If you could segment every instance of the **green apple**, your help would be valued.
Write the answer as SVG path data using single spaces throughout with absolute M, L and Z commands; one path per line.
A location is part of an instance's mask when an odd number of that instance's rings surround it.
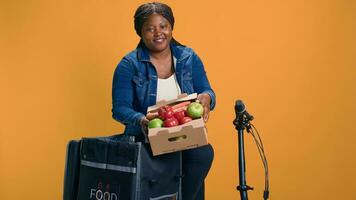
M 148 124 L 148 128 L 155 128 L 162 127 L 163 125 L 163 121 L 159 118 L 155 118 L 151 120 L 150 120 Z
M 201 117 L 204 111 L 204 109 L 203 107 L 200 103 L 196 102 L 192 102 L 192 104 L 191 102 L 187 108 L 187 112 L 188 116 L 189 116 L 194 119 L 199 118 Z

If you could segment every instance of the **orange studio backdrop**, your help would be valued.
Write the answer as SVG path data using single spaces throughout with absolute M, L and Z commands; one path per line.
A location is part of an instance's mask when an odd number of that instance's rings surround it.
M 241 199 L 235 188 L 238 184 L 237 145 L 237 134 L 232 123 L 235 116 L 233 107 L 236 99 L 242 99 L 255 118 L 253 122 L 259 130 L 264 143 L 270 170 L 271 200 L 327 199 L 356 199 L 355 187 L 356 167 L 355 151 L 356 131 L 355 125 L 356 101 L 356 37 L 356 1 L 329 0 L 251 1 L 232 0 L 206 1 L 181 0 L 177 1 L 166 1 L 173 9 L 176 19 L 174 37 L 182 43 L 193 48 L 202 58 L 211 83 L 217 94 L 217 105 L 208 122 L 209 140 L 215 148 L 215 159 L 206 183 L 206 200 Z M 45 200 L 62 199 L 63 177 L 66 145 L 69 140 L 85 137 L 110 135 L 123 132 L 123 126 L 111 119 L 111 87 L 113 71 L 121 58 L 136 47 L 139 39 L 134 32 L 133 15 L 136 8 L 145 1 L 94 0 L 64 1 L 35 0 L 31 1 L 0 1 L 0 8 L 0 136 L 0 200 L 36 199 Z M 255 187 L 249 194 L 250 199 L 262 199 L 264 181 L 262 164 L 251 135 L 245 137 L 247 173 L 247 183 Z

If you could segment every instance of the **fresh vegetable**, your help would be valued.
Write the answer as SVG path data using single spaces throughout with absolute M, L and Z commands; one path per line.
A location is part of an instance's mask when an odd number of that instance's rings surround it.
M 166 118 L 168 119 L 164 120 L 164 127 L 171 127 L 179 125 L 179 124 L 178 120 L 174 117 L 170 117 L 172 118 Z
M 174 116 L 178 121 L 186 116 L 186 111 L 185 110 L 181 110 L 176 112 L 175 111 Z
M 179 110 L 183 108 L 187 108 L 187 107 L 190 103 L 190 101 L 185 101 L 180 103 L 179 103 L 172 106 L 172 109 L 175 111 Z
M 163 120 L 165 120 L 172 117 L 174 114 L 174 112 L 171 106 L 165 105 L 167 106 L 163 106 L 158 109 L 158 113 L 159 117 Z
M 188 116 L 184 117 L 183 118 L 179 120 L 179 124 L 184 124 L 188 122 L 192 121 L 192 118 Z

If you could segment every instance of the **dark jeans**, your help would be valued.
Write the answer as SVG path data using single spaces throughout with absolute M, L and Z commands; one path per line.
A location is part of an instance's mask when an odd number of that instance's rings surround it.
M 204 180 L 208 173 L 212 163 L 214 156 L 214 152 L 212 147 L 211 144 L 197 148 L 183 151 L 182 153 L 183 169 L 183 174 L 184 176 L 182 182 L 182 200 L 204 200 Z

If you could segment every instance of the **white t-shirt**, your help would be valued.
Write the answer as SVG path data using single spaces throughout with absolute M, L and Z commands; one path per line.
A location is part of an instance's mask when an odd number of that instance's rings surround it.
M 169 100 L 177 98 L 177 96 L 181 94 L 181 90 L 177 81 L 176 75 L 174 72 L 170 77 L 166 79 L 162 79 L 158 78 L 157 85 L 157 91 L 156 102 L 163 100 Z M 176 59 L 177 58 L 173 57 L 174 67 L 176 66 Z

